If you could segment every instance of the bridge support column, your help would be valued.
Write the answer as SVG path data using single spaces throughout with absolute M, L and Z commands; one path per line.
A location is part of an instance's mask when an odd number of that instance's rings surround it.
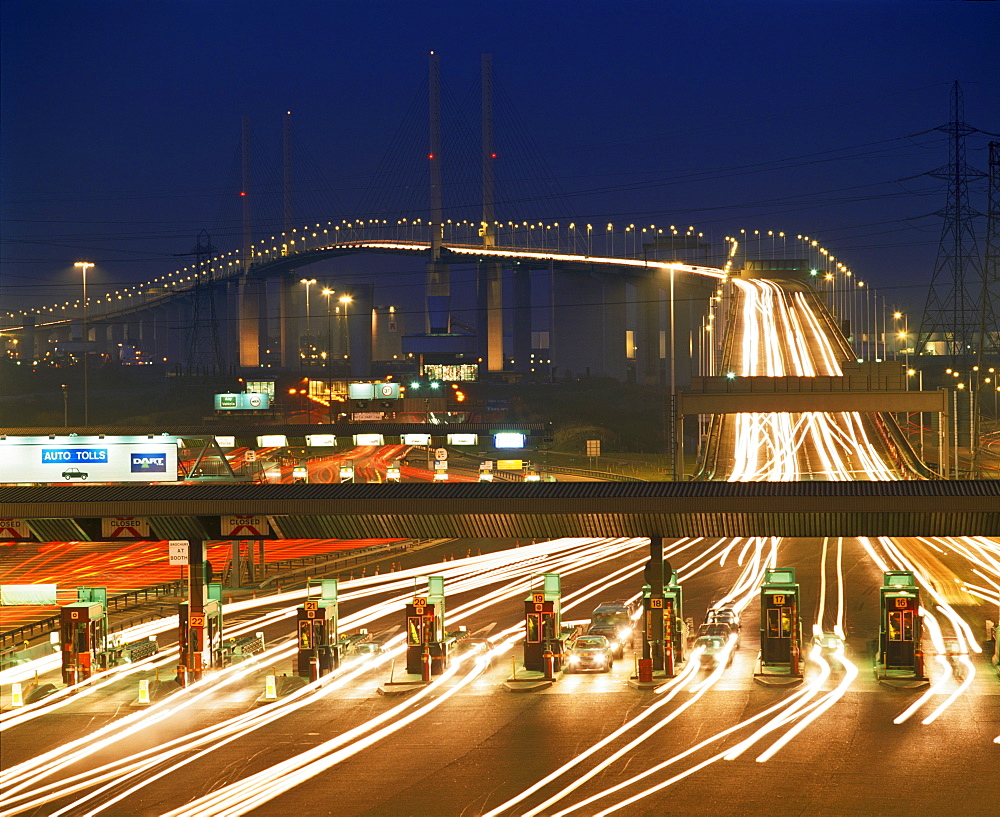
M 261 312 L 263 295 L 261 282 L 246 278 L 240 278 L 237 284 L 238 336 L 239 366 L 246 368 L 260 366 L 260 345 L 261 323 L 266 320 L 266 315 Z
M 502 268 L 498 263 L 479 262 L 477 273 L 477 321 L 478 353 L 487 371 L 491 372 L 502 371 L 504 367 L 503 340 Z
M 531 338 L 531 288 L 530 269 L 520 264 L 515 262 L 513 273 L 513 341 L 512 351 L 515 371 L 528 372 L 530 368 Z
M 450 332 L 450 270 L 448 265 L 438 262 L 429 262 L 427 266 L 426 300 L 427 316 L 427 333 L 432 334 L 446 334 Z
M 638 325 L 635 342 L 636 366 L 636 381 L 641 384 L 656 385 L 664 382 L 661 360 L 666 357 L 665 350 L 661 350 L 661 310 L 662 294 L 658 280 L 648 278 L 635 282 Z
M 374 327 L 373 320 L 374 298 L 374 289 L 372 285 L 361 285 L 353 289 L 352 300 L 347 314 L 348 350 L 351 376 L 358 379 L 370 377 Z
M 304 308 L 298 308 L 297 299 L 297 293 L 302 287 L 296 288 L 294 280 L 289 276 L 280 278 L 279 289 L 279 330 L 282 367 L 290 369 L 297 369 L 301 366 L 300 349 L 300 325 L 299 316 L 304 314 Z
M 37 357 L 36 348 L 37 336 L 34 318 L 30 315 L 26 315 L 23 319 L 22 324 L 22 331 L 17 350 L 17 359 L 24 363 L 31 364 Z
M 108 324 L 91 324 L 90 328 L 92 332 L 94 343 L 93 351 L 99 354 L 106 354 L 109 352 L 108 335 Z M 118 359 L 120 356 L 117 349 L 109 349 L 113 359 Z
M 553 283 L 553 299 L 552 364 L 560 377 L 603 376 L 624 380 L 626 371 L 625 294 L 625 281 L 619 277 L 574 273 L 556 269 Z

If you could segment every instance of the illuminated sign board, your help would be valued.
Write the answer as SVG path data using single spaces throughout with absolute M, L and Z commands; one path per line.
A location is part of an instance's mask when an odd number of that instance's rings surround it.
M 214 399 L 214 406 L 216 410 L 262 410 L 270 408 L 270 396 L 265 393 L 251 392 L 253 393 L 223 394 L 215 394 Z
M 378 382 L 374 383 L 349 383 L 348 388 L 348 398 L 352 400 L 393 399 L 398 399 L 401 397 L 399 384 L 394 382 Z
M 525 447 L 525 434 L 517 432 L 502 432 L 494 435 L 494 445 L 496 448 L 515 449 L 520 449 Z
M 69 436 L 60 438 L 38 437 L 8 438 L 0 441 L 0 480 L 37 483 L 152 482 L 176 482 L 178 478 L 177 465 L 178 438 L 171 436 L 150 437 L 144 436 L 116 436 L 96 437 Z
M 521 470 L 523 467 L 523 460 L 497 460 L 496 466 L 498 470 Z
M 257 437 L 257 444 L 259 448 L 278 448 L 287 447 L 287 439 L 286 435 L 272 434 L 270 435 L 262 435 Z
M 373 383 L 349 383 L 348 388 L 348 397 L 352 400 L 361 400 L 374 399 L 375 395 L 375 387 Z
M 447 445 L 478 445 L 478 434 L 458 433 L 451 433 L 447 435 Z
M 401 435 L 402 444 L 414 446 L 426 446 L 430 445 L 431 435 L 424 433 L 406 433 Z
M 215 439 L 218 446 L 222 448 L 236 448 L 235 436 L 216 436 Z
M 367 433 L 363 434 L 358 434 L 354 435 L 354 444 L 360 446 L 380 446 L 384 444 L 384 438 L 382 434 L 372 433 Z
M 313 435 L 306 435 L 305 440 L 308 447 L 335 447 L 337 444 L 335 435 L 331 434 L 315 434 Z

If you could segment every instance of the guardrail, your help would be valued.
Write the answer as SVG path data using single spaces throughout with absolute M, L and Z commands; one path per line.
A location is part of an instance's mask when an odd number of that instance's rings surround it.
M 155 598 L 164 595 L 182 595 L 187 581 L 175 580 L 175 581 L 154 586 L 132 590 L 108 598 L 108 611 L 117 611 L 147 603 L 151 595 Z M 25 643 L 39 634 L 51 631 L 59 627 L 60 615 L 56 614 L 47 618 L 26 624 L 14 629 L 0 633 L 0 647 Z
M 357 565 L 376 557 L 380 559 L 398 553 L 410 552 L 433 543 L 446 540 L 411 540 L 393 545 L 376 546 L 350 551 L 351 556 L 339 557 L 328 554 L 320 554 L 313 558 L 313 564 L 305 566 L 305 558 L 272 563 L 276 566 L 299 562 L 303 565 L 298 569 L 285 570 L 265 579 L 258 585 L 259 589 L 263 589 L 273 582 L 287 578 L 310 575 L 320 572 L 326 573 Z M 324 555 L 328 558 L 322 560 L 318 557 Z

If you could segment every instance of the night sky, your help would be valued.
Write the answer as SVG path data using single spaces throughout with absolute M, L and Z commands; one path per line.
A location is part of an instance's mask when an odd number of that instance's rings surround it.
M 44 2 L 8 0 L 2 4 L 2 249 L 0 311 L 78 298 L 77 259 L 97 262 L 87 281 L 96 293 L 153 279 L 184 265 L 202 228 L 221 251 L 239 248 L 240 118 L 249 116 L 252 132 L 254 232 L 258 239 L 280 230 L 281 118 L 292 111 L 294 214 L 300 225 L 367 216 L 427 216 L 427 53 L 440 53 L 444 88 L 445 216 L 475 219 L 480 54 L 492 53 L 497 89 L 497 216 L 505 218 L 695 226 L 716 244 L 739 228 L 808 233 L 907 311 L 921 310 L 936 256 L 945 183 L 920 174 L 947 163 L 947 136 L 932 129 L 949 121 L 949 93 L 956 78 L 964 89 L 966 122 L 1000 134 L 1000 4 L 992 2 L 868 2 L 506 3 L 186 2 Z M 986 170 L 988 136 L 969 138 L 969 163 Z M 985 211 L 985 182 L 973 189 L 973 206 Z

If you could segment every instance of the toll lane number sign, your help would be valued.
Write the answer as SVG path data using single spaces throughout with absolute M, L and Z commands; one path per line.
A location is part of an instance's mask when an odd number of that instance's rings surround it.
M 193 613 L 189 617 L 189 625 L 192 627 L 198 627 L 200 628 L 205 626 L 205 614 Z

